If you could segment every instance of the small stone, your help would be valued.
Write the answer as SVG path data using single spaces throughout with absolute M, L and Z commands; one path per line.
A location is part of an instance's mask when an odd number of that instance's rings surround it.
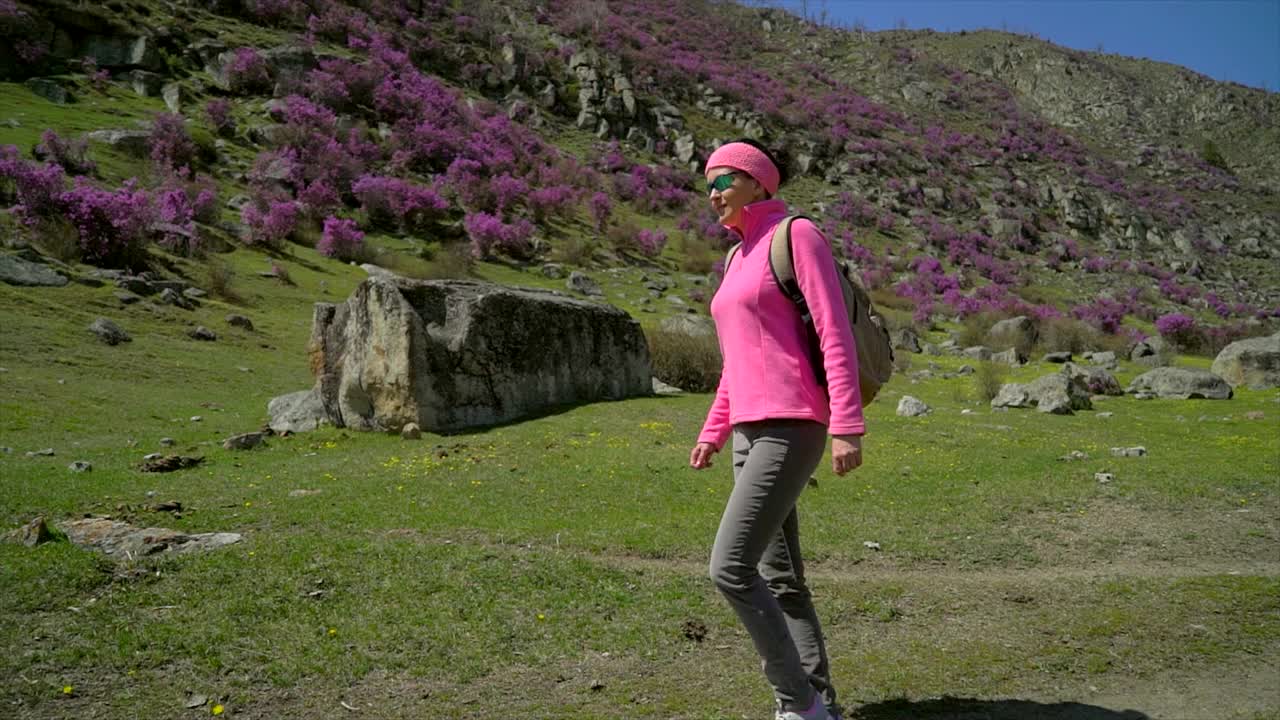
M 288 497 L 302 497 L 316 495 L 320 494 L 322 491 L 318 489 L 295 489 L 288 493 Z
M 922 401 L 910 395 L 904 395 L 900 400 L 896 412 L 897 415 L 905 417 L 918 417 L 926 414 L 930 412 L 930 408 Z
M 229 450 L 249 450 L 264 444 L 265 436 L 264 432 L 249 432 L 226 439 L 223 443 L 223 448 Z
M 144 456 L 143 460 L 147 462 L 158 460 L 164 456 L 162 453 L 152 453 Z
M 966 409 L 968 408 L 961 410 L 961 415 L 971 415 L 975 412 L 971 409 Z
M 1103 472 L 1097 472 L 1094 476 L 1096 481 L 1102 484 L 1106 484 L 1111 482 L 1115 479 L 1113 473 Z
M 1073 450 L 1067 455 L 1060 457 L 1059 460 L 1067 462 L 1084 460 L 1088 458 L 1087 454 L 1081 451 Z
M 190 421 L 193 422 L 202 422 L 203 418 L 202 416 L 197 415 L 195 416 L 191 416 Z
M 1068 351 L 1063 351 L 1061 352 L 1054 352 L 1048 353 L 1043 357 L 1043 361 L 1046 362 L 1060 364 L 1070 362 L 1072 359 L 1072 353 Z
M 172 438 L 168 437 L 164 437 L 159 440 L 159 444 L 163 447 L 171 447 L 175 445 L 176 441 Z
M 45 449 L 34 451 L 30 451 L 26 453 L 26 457 L 51 457 L 55 455 L 55 452 L 53 448 L 45 448 Z
M 1114 416 L 1114 412 L 1106 411 L 1104 412 L 1100 412 L 1096 414 L 1096 417 L 1101 418 L 1109 418 Z
M 88 330 L 93 333 L 103 342 L 108 345 L 113 346 L 123 342 L 131 342 L 131 337 L 121 328 L 109 319 L 99 317 L 93 323 L 88 326 Z
M 415 423 L 408 423 L 402 427 L 400 434 L 403 440 L 416 440 L 421 438 L 421 428 Z
M 882 548 L 880 543 L 873 541 L 864 541 L 863 544 L 864 547 L 870 550 L 877 551 L 881 551 Z
M 1145 447 L 1139 446 L 1127 448 L 1115 447 L 1111 448 L 1112 455 L 1118 457 L 1141 457 L 1147 455 L 1147 451 Z
M 238 327 L 248 331 L 254 331 L 254 326 L 251 320 L 245 316 L 237 314 L 228 314 L 225 319 L 228 324 L 234 327 Z
M 198 326 L 186 332 L 188 336 L 196 340 L 209 342 L 216 341 L 217 337 L 213 331 L 203 326 Z
M 75 461 L 68 466 L 69 470 L 76 473 L 82 473 L 92 471 L 92 464 L 86 461 Z
M 1245 419 L 1252 420 L 1261 420 L 1265 419 L 1265 413 L 1262 411 L 1251 411 L 1244 414 Z
M 246 373 L 252 372 L 252 368 L 241 366 L 237 366 L 237 370 L 241 372 Z
M 10 447 L 4 446 L 0 448 L 0 454 L 11 454 L 14 450 Z

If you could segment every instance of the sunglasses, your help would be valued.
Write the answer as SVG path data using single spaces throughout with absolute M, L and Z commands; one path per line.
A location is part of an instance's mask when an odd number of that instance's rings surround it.
M 728 189 L 733 185 L 735 176 L 739 173 L 735 172 L 728 172 L 717 177 L 713 180 L 707 183 L 707 194 L 709 195 L 714 191 L 718 191 L 722 193 Z

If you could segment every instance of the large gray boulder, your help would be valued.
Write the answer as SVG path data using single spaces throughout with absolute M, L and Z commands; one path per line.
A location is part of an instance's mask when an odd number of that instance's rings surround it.
M 561 406 L 653 394 L 648 349 L 640 325 L 625 312 L 610 306 L 579 300 L 558 292 L 511 288 L 473 281 L 430 281 L 371 278 L 361 283 L 344 304 L 317 304 L 309 349 L 311 365 L 326 416 L 335 426 L 362 429 L 398 430 L 411 422 L 430 432 L 447 432 L 513 421 Z
M 1008 408 L 1035 407 L 1041 412 L 1056 414 L 1074 414 L 1074 410 L 1083 410 L 1092 409 L 1089 391 L 1082 378 L 1072 375 L 1068 368 L 1063 371 L 1043 376 L 1028 384 L 1011 383 L 1002 386 L 998 394 L 991 402 L 993 408 Z
M 1209 371 L 1172 367 L 1162 367 L 1146 372 L 1133 380 L 1127 391 L 1141 398 L 1204 399 L 1229 399 L 1234 395 L 1231 386 L 1221 377 Z
M 1213 373 L 1221 377 L 1233 387 L 1246 386 L 1253 389 L 1262 389 L 1280 386 L 1280 332 L 1268 337 L 1252 338 L 1231 343 L 1218 354 L 1211 368 Z
M 1103 367 L 1087 367 L 1072 363 L 1065 363 L 1063 372 L 1069 374 L 1082 382 L 1092 395 L 1120 396 L 1124 395 L 1124 390 L 1119 381 L 1110 371 Z
M 328 421 L 318 389 L 314 387 L 309 390 L 304 390 L 273 398 L 268 404 L 269 427 L 277 434 L 304 432 L 314 430 Z
M 996 322 L 990 329 L 987 336 L 990 344 L 997 346 L 1008 345 L 1013 345 L 1021 347 L 1030 347 L 1038 339 L 1038 333 L 1035 323 L 1029 318 L 1025 316 L 1017 316 Z
M 0 281 L 17 286 L 33 286 L 60 287 L 68 284 L 68 279 L 45 264 L 31 262 L 15 255 L 0 255 Z

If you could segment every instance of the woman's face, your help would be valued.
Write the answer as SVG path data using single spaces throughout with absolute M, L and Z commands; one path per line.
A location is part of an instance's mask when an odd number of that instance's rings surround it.
M 729 167 L 720 166 L 708 169 L 705 176 L 709 184 L 718 185 L 709 190 L 710 203 L 721 224 L 731 227 L 739 227 L 742 219 L 742 207 L 765 198 L 764 188 L 746 173 Z M 716 181 L 723 176 L 731 177 L 732 182 L 728 187 L 720 188 L 727 180 Z

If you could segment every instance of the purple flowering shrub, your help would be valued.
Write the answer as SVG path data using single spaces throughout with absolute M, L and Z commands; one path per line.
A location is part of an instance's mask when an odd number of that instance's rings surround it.
M 292 200 L 266 200 L 258 198 L 243 206 L 241 217 L 246 229 L 246 242 L 250 245 L 281 246 L 297 229 L 300 214 L 298 204 Z
M 71 189 L 61 193 L 60 202 L 66 215 L 76 230 L 80 248 L 85 262 L 99 266 L 135 269 L 143 266 L 145 259 L 145 244 L 155 216 L 152 198 L 132 180 L 125 182 L 119 189 L 109 190 L 96 187 L 81 177 L 77 177 Z
M 1155 322 L 1156 329 L 1160 336 L 1180 348 L 1188 350 L 1197 348 L 1204 343 L 1205 335 L 1203 330 L 1192 317 L 1182 313 L 1171 313 L 1158 317 Z
M 40 141 L 35 147 L 33 153 L 36 158 L 54 163 L 71 175 L 89 175 L 95 173 L 96 165 L 88 156 L 88 141 L 84 138 L 69 140 L 62 138 L 52 129 L 47 129 L 42 132 Z
M 197 148 L 186 128 L 183 116 L 175 113 L 158 113 L 153 119 L 149 142 L 151 148 L 150 157 L 155 168 L 162 173 L 189 172 L 196 157 Z
M 156 208 L 156 215 L 153 229 L 158 236 L 157 244 L 173 252 L 185 255 L 193 255 L 199 248 L 199 241 L 195 221 L 195 208 L 184 188 L 161 189 L 155 194 Z
M 609 195 L 603 192 L 598 191 L 592 195 L 588 202 L 588 208 L 597 231 L 603 233 L 607 225 L 612 213 L 612 201 Z
M 271 70 L 266 61 L 254 48 L 242 47 L 234 51 L 231 59 L 226 65 L 225 70 L 228 87 L 231 92 L 238 94 L 254 94 L 270 92 L 273 80 Z
M 17 201 L 15 211 L 25 224 L 32 225 L 42 218 L 50 218 L 62 213 L 61 196 L 65 188 L 65 173 L 61 166 L 53 163 L 37 164 L 22 159 L 16 146 L 0 146 L 0 198 Z
M 343 259 L 349 259 L 355 256 L 363 242 L 364 235 L 353 220 L 329 217 L 324 220 L 321 239 L 315 248 L 323 256 Z
M 509 224 L 504 222 L 497 216 L 482 212 L 465 215 L 463 226 L 471 242 L 472 255 L 479 259 L 491 257 L 496 251 L 518 259 L 526 259 L 532 255 L 532 238 L 535 228 L 529 220 L 521 219 Z
M 206 118 L 210 127 L 215 134 L 223 136 L 234 135 L 236 129 L 235 120 L 232 114 L 232 109 L 230 101 L 222 98 L 216 98 L 207 102 L 204 108 Z
M 372 227 L 395 228 L 405 231 L 414 231 L 441 217 L 449 207 L 447 200 L 433 187 L 418 185 L 400 178 L 370 175 L 363 175 L 352 185 L 352 191 L 360 203 L 368 224 Z
M 635 241 L 638 251 L 647 257 L 655 257 L 660 256 L 667 243 L 668 238 L 665 232 L 658 230 L 643 229 L 636 234 Z

